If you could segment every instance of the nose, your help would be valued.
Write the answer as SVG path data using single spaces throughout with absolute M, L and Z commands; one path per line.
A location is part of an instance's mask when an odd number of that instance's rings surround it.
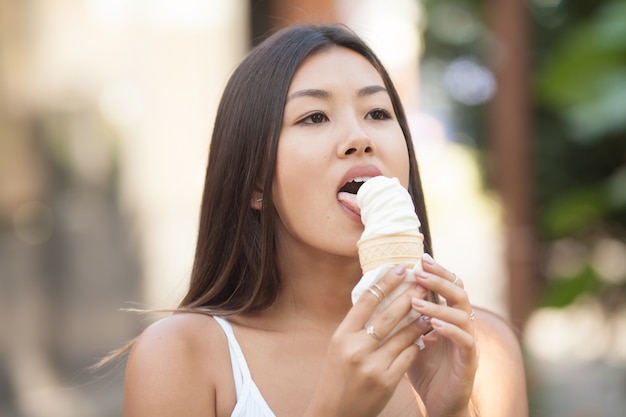
M 338 157 L 344 157 L 352 155 L 366 154 L 370 154 L 374 152 L 374 144 L 367 132 L 357 122 L 351 124 L 350 128 L 345 132 L 343 140 L 340 143 L 338 147 Z

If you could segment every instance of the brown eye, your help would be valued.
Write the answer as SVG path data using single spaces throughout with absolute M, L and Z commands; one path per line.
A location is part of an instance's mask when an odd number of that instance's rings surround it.
M 314 123 L 320 123 L 324 121 L 325 120 L 324 116 L 320 113 L 317 113 L 311 116 L 311 122 Z
M 324 114 L 320 112 L 317 112 L 310 115 L 303 119 L 302 119 L 300 123 L 305 124 L 319 124 L 324 122 L 328 120 L 328 119 Z
M 387 111 L 380 109 L 376 109 L 371 111 L 367 114 L 366 119 L 378 120 L 382 120 L 391 119 L 390 115 Z

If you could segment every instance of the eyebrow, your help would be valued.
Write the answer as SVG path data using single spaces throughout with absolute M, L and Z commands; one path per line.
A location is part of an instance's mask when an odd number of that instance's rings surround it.
M 286 103 L 296 98 L 305 97 L 309 97 L 321 99 L 329 99 L 332 95 L 331 93 L 325 90 L 317 89 L 303 89 L 295 92 L 287 96 Z M 382 92 L 387 92 L 386 88 L 382 86 L 378 85 L 373 85 L 371 86 L 367 86 L 362 88 L 357 92 L 357 96 L 360 97 L 370 96 L 377 93 Z
M 371 85 L 373 86 L 368 86 L 363 88 L 358 91 L 357 96 L 359 97 L 363 97 L 373 95 L 380 92 L 384 92 L 387 93 L 387 91 L 385 87 L 378 85 Z
M 330 98 L 331 94 L 327 91 L 319 89 L 307 89 L 303 90 L 299 90 L 289 95 L 286 100 L 288 102 L 296 98 L 305 97 L 309 97 L 321 99 L 326 99 Z

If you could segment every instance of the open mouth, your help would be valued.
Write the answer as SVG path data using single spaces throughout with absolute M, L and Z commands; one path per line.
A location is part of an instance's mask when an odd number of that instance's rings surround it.
M 357 193 L 360 188 L 370 177 L 357 177 L 345 183 L 339 190 L 337 196 L 338 200 L 344 207 L 357 216 L 360 216 L 360 209 L 357 203 Z
M 344 186 L 340 188 L 339 192 L 345 192 L 350 194 L 354 194 L 356 195 L 361 186 L 370 178 L 368 177 L 359 177 L 361 178 L 357 178 L 353 179 L 345 184 Z

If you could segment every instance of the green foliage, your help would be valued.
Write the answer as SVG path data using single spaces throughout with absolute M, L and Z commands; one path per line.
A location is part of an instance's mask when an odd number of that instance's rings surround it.
M 595 226 L 599 228 L 603 222 L 613 214 L 623 212 L 626 208 L 626 165 L 598 184 L 590 186 L 582 186 L 574 187 L 569 191 L 557 196 L 544 206 L 540 225 L 545 237 L 549 239 L 557 239 L 581 233 L 590 228 Z
M 562 41 L 555 46 L 546 60 L 542 65 L 536 79 L 536 95 L 539 102 L 560 116 L 564 121 L 571 139 L 585 143 L 598 141 L 613 133 L 622 133 L 626 127 L 626 118 L 624 110 L 626 106 L 626 2 L 614 1 L 603 5 L 590 20 L 577 25 L 562 37 Z
M 552 307 L 562 308 L 570 304 L 578 298 L 580 294 L 595 295 L 600 295 L 605 285 L 600 279 L 597 273 L 590 266 L 586 266 L 571 276 L 553 280 L 548 285 L 543 295 L 542 305 Z
M 537 43 L 546 42 L 541 59 L 536 63 L 535 82 L 538 180 L 537 185 L 541 234 L 547 246 L 564 239 L 577 239 L 585 242 L 590 249 L 602 237 L 623 236 L 626 229 L 626 2 L 621 0 L 596 2 L 593 9 L 578 13 L 573 7 L 566 11 L 563 25 L 554 29 L 537 28 Z M 602 282 L 597 272 L 587 265 L 574 275 L 566 277 L 547 277 L 547 286 L 543 298 L 544 305 L 562 307 L 583 296 L 603 298 L 611 285 Z
M 547 2 L 536 0 L 528 2 L 532 18 L 533 96 L 533 115 L 536 198 L 540 244 L 547 249 L 549 261 L 552 246 L 563 240 L 584 242 L 589 251 L 593 251 L 594 243 L 605 238 L 622 241 L 626 235 L 626 0 L 601 0 L 593 2 L 578 0 Z M 486 3 L 463 0 L 422 0 L 429 18 L 425 36 L 426 51 L 423 60 L 438 63 L 438 68 L 443 68 L 455 59 L 465 56 L 484 63 L 489 47 L 495 46 L 483 14 Z M 544 273 L 546 280 L 545 305 L 564 306 L 583 296 L 601 297 L 603 285 L 596 271 L 588 265 L 572 276 L 549 276 L 547 269 Z M 483 106 L 467 106 L 457 102 L 448 93 L 447 121 L 453 126 L 451 136 L 462 135 L 474 138 L 473 143 L 488 158 L 487 142 L 483 138 L 485 119 L 476 124 L 475 119 L 483 116 Z
M 537 44 L 545 43 L 541 57 L 536 64 L 534 84 L 537 140 L 537 179 L 539 226 L 546 246 L 564 239 L 576 239 L 585 242 L 590 249 L 602 237 L 623 236 L 626 229 L 626 2 L 619 0 L 596 2 L 593 9 L 580 10 L 577 14 L 575 8 L 565 9 L 563 24 L 556 28 L 543 28 L 536 26 Z M 586 266 L 573 275 L 566 277 L 547 276 L 547 284 L 543 300 L 544 305 L 562 307 L 583 296 L 604 297 L 608 287 L 593 268 Z
M 605 187 L 598 186 L 576 188 L 569 192 L 559 196 L 544 208 L 541 223 L 541 227 L 546 237 L 554 239 L 561 238 L 583 231 L 588 227 L 601 221 L 608 208 L 608 205 Z

